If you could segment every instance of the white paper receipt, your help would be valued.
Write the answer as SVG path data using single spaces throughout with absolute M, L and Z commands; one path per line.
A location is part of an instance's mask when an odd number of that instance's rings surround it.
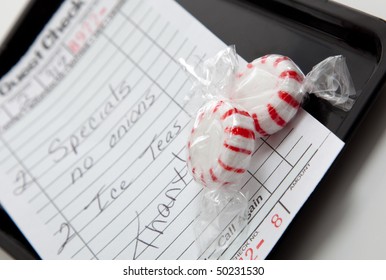
M 303 110 L 282 132 L 268 138 L 260 139 L 242 189 L 249 197 L 249 224 L 238 237 L 231 223 L 201 252 L 195 243 L 194 222 L 197 216 L 201 190 L 187 171 L 185 146 L 190 129 L 191 117 L 185 108 L 185 96 L 192 85 L 178 63 L 179 57 L 194 62 L 199 58 L 210 57 L 226 46 L 174 1 L 138 0 L 119 1 L 105 0 L 74 0 L 65 2 L 36 40 L 22 60 L 0 81 L 0 177 L 1 183 L 0 202 L 41 257 L 46 259 L 262 259 L 266 257 L 300 208 L 316 186 L 343 146 L 342 141 Z M 231 238 L 231 245 L 220 253 L 215 250 Z

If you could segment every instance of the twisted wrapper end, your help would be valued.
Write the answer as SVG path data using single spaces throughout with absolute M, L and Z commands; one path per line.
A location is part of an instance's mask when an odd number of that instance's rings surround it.
M 350 111 L 355 102 L 354 98 L 356 94 L 355 88 L 344 57 L 342 55 L 329 57 L 318 64 L 306 75 L 302 89 L 304 92 L 308 92 L 331 103 L 332 105 L 345 111 Z

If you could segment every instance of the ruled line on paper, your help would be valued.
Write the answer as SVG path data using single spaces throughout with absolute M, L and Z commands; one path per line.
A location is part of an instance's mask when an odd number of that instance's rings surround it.
M 275 171 L 274 169 L 273 173 Z
M 249 202 L 251 205 L 251 200 L 262 188 L 266 190 L 269 194 L 264 200 L 257 212 L 249 218 L 248 224 L 250 224 L 253 219 L 260 211 L 271 198 L 277 190 L 287 178 L 290 174 L 292 169 L 282 175 L 278 175 L 282 177 L 282 178 L 276 189 L 272 193 L 266 188 L 265 183 L 268 179 L 263 182 L 259 182 L 260 187 L 255 194 L 251 195 Z M 204 255 L 206 255 L 209 259 L 217 250 L 212 248 L 214 244 L 223 233 L 221 231 L 218 235 L 201 254 L 198 258 L 203 258 Z M 292 131 L 292 128 L 288 134 L 284 135 L 279 142 L 278 146 L 275 146 L 275 150 L 271 150 L 274 152 L 269 155 L 268 158 L 260 162 L 259 167 L 255 172 L 256 173 L 261 168 L 265 165 L 267 165 L 267 159 L 275 153 L 277 153 L 277 150 L 280 146 L 287 138 Z M 276 165 L 269 164 L 272 170 L 270 172 L 267 177 L 271 177 L 276 171 L 280 165 L 284 160 L 282 160 Z M 248 171 L 251 176 L 242 187 L 241 190 L 244 190 L 249 184 L 251 180 L 260 181 L 253 175 L 255 174 Z M 302 159 L 307 152 L 309 150 L 310 146 L 304 148 L 304 151 L 299 154 L 298 162 Z M 266 139 L 261 139 L 262 143 L 268 147 L 272 148 L 271 144 L 266 143 Z M 192 241 L 187 248 L 183 251 L 186 252 L 194 245 L 194 241 Z M 220 254 L 218 258 L 220 258 L 228 250 L 226 250 Z M 253 154 L 263 147 L 260 145 Z M 209 254 L 205 254 L 209 249 L 212 252 Z M 179 259 L 186 253 L 182 253 L 178 259 Z M 246 227 L 237 235 L 240 236 L 242 231 L 245 230 Z M 297 145 L 298 139 L 293 146 Z M 294 148 L 292 147 L 290 151 Z M 288 151 L 287 155 L 290 153 Z M 228 227 L 224 227 L 225 229 Z M 230 243 L 233 244 L 234 242 Z
M 53 186 L 52 185 L 55 181 L 54 179 L 51 184 L 50 182 L 47 187 Z M 49 171 L 50 170 L 52 169 L 50 167 L 47 171 L 42 174 L 43 175 Z M 33 199 L 37 198 L 35 197 L 37 196 L 33 197 L 30 201 L 30 202 L 34 200 Z M 65 170 L 65 171 L 69 171 L 67 170 L 69 169 Z M 104 140 L 103 138 L 102 142 Z M 38 179 L 40 177 L 39 175 Z M 37 195 L 39 195 L 38 193 Z
M 286 135 L 286 136 L 282 138 L 282 141 L 280 141 L 279 145 L 286 139 L 289 134 Z M 191 242 L 189 246 L 185 249 L 185 251 L 191 246 L 195 243 L 193 242 L 195 241 Z M 272 171 L 271 175 L 276 171 L 277 167 Z M 172 240 L 174 241 L 167 246 L 170 247 L 176 239 L 174 240 Z M 245 185 L 244 185 L 242 189 L 246 186 L 250 179 L 249 179 Z M 193 221 L 192 219 L 192 221 L 189 225 L 189 226 L 192 225 Z M 200 255 L 201 258 L 202 256 L 205 252 L 205 251 Z M 216 241 L 216 239 L 214 239 L 212 243 Z M 261 186 L 262 187 L 264 187 L 263 183 Z M 260 148 L 259 146 L 256 151 Z M 265 162 L 262 163 L 262 164 L 263 165 Z M 262 143 L 264 143 L 263 140 Z M 278 167 L 280 165 L 279 163 Z M 230 223 L 232 222 L 231 220 Z M 210 248 L 209 246 L 208 249 Z M 186 230 L 185 228 L 184 230 Z M 214 251 L 213 252 L 214 254 Z
M 160 115 L 164 113 L 165 111 L 162 111 L 158 114 Z M 185 81 L 181 87 L 180 89 L 182 89 L 182 88 L 185 84 L 186 80 Z M 89 187 L 90 187 L 94 184 L 90 184 Z M 134 147 L 132 146 L 137 142 L 133 142 L 135 143 L 130 147 Z M 165 110 L 168 108 L 166 106 Z M 139 137 L 142 135 L 139 135 L 138 140 L 139 138 Z M 125 153 L 128 151 L 127 149 Z M 179 89 L 178 93 L 180 91 Z M 167 124 L 170 125 L 170 124 L 171 123 Z M 131 166 L 127 167 L 130 168 L 130 167 Z M 170 104 L 169 102 L 169 104 L 168 107 Z M 85 189 L 86 190 L 88 187 Z M 102 173 L 101 175 L 103 175 Z M 67 208 L 67 205 L 66 206 Z
M 103 52 L 109 45 L 107 41 L 102 48 L 101 52 L 96 53 L 94 57 L 87 63 L 87 68 L 83 69 L 82 74 L 88 73 L 92 67 L 93 66 L 95 66 L 95 61 L 97 57 L 103 56 Z M 64 90 L 62 94 L 58 94 L 60 99 L 64 96 L 66 96 L 65 93 L 70 91 L 72 88 L 74 84 L 70 85 L 66 90 Z M 109 57 L 107 57 L 106 61 L 108 61 L 112 59 L 115 55 L 115 52 L 110 55 L 109 53 Z M 89 84 L 89 82 L 87 82 L 85 87 L 82 88 L 79 92 L 81 93 L 86 89 Z M 29 123 L 29 125 L 36 123 L 38 123 L 36 118 Z M 76 83 L 77 82 L 82 79 L 82 75 L 75 79 Z M 119 26 L 116 31 L 115 33 L 118 33 L 123 26 Z M 93 81 L 98 76 L 94 75 L 89 81 Z M 59 99 L 53 102 L 53 105 L 58 104 Z M 69 103 L 69 104 L 74 103 L 75 99 L 71 99 Z M 57 114 L 53 119 L 57 119 L 60 115 L 61 114 Z M 104 64 L 100 69 L 104 68 L 106 64 Z M 39 116 L 41 117 L 45 114 L 41 114 Z M 140 2 L 136 8 L 140 6 Z M 145 13 L 144 17 L 148 16 Z M 80 95 L 76 94 L 77 98 L 78 97 Z M 89 101 L 90 99 L 86 100 Z M 44 112 L 47 113 L 47 111 Z M 51 108 L 53 107 L 48 107 Z
M 92 151 L 99 145 L 105 141 L 106 139 L 113 130 L 117 128 L 115 127 L 120 124 L 125 117 L 125 115 L 117 121 L 107 132 L 103 138 L 95 145 L 88 149 L 85 153 L 85 155 Z M 138 103 L 139 102 L 145 97 L 145 95 L 141 95 L 133 105 L 128 111 L 129 112 L 133 110 Z M 137 84 L 141 82 L 144 76 L 140 76 L 142 77 L 138 80 L 136 82 L 131 88 L 131 91 L 135 89 Z M 42 172 L 44 173 L 39 176 L 44 176 L 52 167 L 47 170 L 48 171 Z M 55 181 L 54 179 L 52 182 L 47 185 L 47 188 L 51 186 Z M 67 172 L 72 167 L 70 166 L 71 167 L 67 168 L 63 174 Z M 158 95 L 155 99 L 155 103 L 161 95 Z M 102 155 L 100 159 L 101 159 L 109 152 L 107 152 L 103 155 Z M 137 68 L 133 67 L 132 70 L 136 69 Z M 78 160 L 78 162 L 82 160 L 82 158 Z M 37 197 L 33 197 L 32 200 L 36 198 Z M 167 68 L 168 64 L 164 67 Z M 93 162 L 97 164 L 97 161 Z M 157 60 L 153 61 L 156 62 L 156 61 Z M 157 59 L 159 58 L 158 56 Z
M 139 173 L 139 176 L 142 175 L 142 171 L 140 175 Z M 135 179 L 134 180 L 135 182 Z M 82 229 L 81 228 L 81 230 L 82 230 Z
M 192 226 L 195 221 L 195 219 L 193 219 L 184 227 L 183 228 L 173 240 L 173 241 L 166 246 L 166 248 L 154 259 L 158 260 L 160 259 L 162 255 L 164 255 L 167 250 L 181 237 L 181 235 L 185 233 L 186 231 L 187 230 L 192 227 Z M 201 192 L 198 192 L 196 196 L 194 197 L 192 201 L 197 199 Z M 188 207 L 189 205 L 185 206 Z
M 17 91 L 12 95 L 3 99 L 3 103 L 5 103 L 10 99 L 18 97 L 18 95 L 22 93 L 25 88 L 21 88 L 21 89 Z M 68 30 L 70 32 L 75 28 L 76 28 L 77 25 L 75 24 L 76 25 L 71 25 Z M 53 52 L 47 61 L 49 61 L 55 57 L 55 55 Z M 76 18 L 76 22 L 79 23 L 82 19 L 80 18 Z
M 55 195 L 54 199 L 58 196 L 62 194 L 62 192 L 64 192 L 69 186 L 67 187 L 61 192 L 56 196 Z M 182 85 L 178 91 L 178 92 L 182 89 L 185 84 L 186 84 L 187 80 L 182 84 Z M 68 203 L 63 209 L 67 208 L 69 205 Z M 158 115 L 160 115 L 165 112 L 163 111 Z M 90 187 L 93 185 L 91 184 L 88 186 Z M 89 189 L 88 188 L 87 186 L 85 190 Z M 157 100 L 156 98 L 155 102 Z M 104 139 L 105 138 L 101 139 L 104 140 Z M 175 77 L 174 75 L 173 78 Z M 168 107 L 170 104 L 169 102 L 169 104 Z M 113 183 L 115 182 L 114 180 Z M 111 132 L 110 130 L 109 132 Z
M 167 164 L 159 173 L 155 175 L 151 182 L 134 198 L 133 198 L 131 202 L 126 205 L 116 216 L 112 218 L 110 222 L 103 227 L 100 232 L 96 232 L 95 235 L 87 242 L 90 242 L 94 240 L 102 230 L 106 229 L 108 225 L 112 222 L 121 214 L 128 208 L 129 208 L 134 201 L 156 180 L 165 169 L 169 167 L 171 163 L 176 159 L 172 158 Z M 97 254 L 101 253 L 109 244 L 130 225 L 135 220 L 132 220 L 120 230 L 116 236 L 112 237 L 113 238 L 106 243 L 105 243 L 103 247 L 97 252 Z M 170 182 L 158 193 L 158 195 L 153 198 L 139 213 L 140 215 L 152 202 L 169 186 Z M 184 147 L 178 154 L 179 154 L 184 151 Z M 177 175 L 173 178 L 174 180 L 177 176 Z M 83 227 L 80 231 L 84 229 Z M 84 248 L 83 246 L 80 250 Z M 76 254 L 72 255 L 75 256 Z
M 49 96 L 31 112 L 31 117 L 21 119 L 3 134 L 4 143 L 0 145 L 0 151 L 6 155 L 0 159 L 0 177 L 8 180 L 10 187 L 6 195 L 0 193 L 6 207 L 16 214 L 19 225 L 28 224 L 22 219 L 32 219 L 49 242 L 43 244 L 34 230 L 23 229 L 44 258 L 102 259 L 165 259 L 230 258 L 236 254 L 245 240 L 240 236 L 234 239 L 227 250 L 220 252 L 216 245 L 227 233 L 225 227 L 201 253 L 195 243 L 196 237 L 194 231 L 202 190 L 193 180 L 186 167 L 185 143 L 191 119 L 183 98 L 191 86 L 177 59 L 203 58 L 223 45 L 219 41 L 172 1 L 164 0 L 162 4 L 157 1 L 130 0 L 114 2 L 120 5 L 108 23 L 89 44 L 75 66 L 52 88 L 48 87 Z M 248 195 L 249 217 L 246 233 L 252 238 L 256 236 L 255 228 L 263 232 L 272 225 L 270 220 L 272 214 L 281 215 L 273 226 L 287 225 L 294 212 L 287 200 L 280 199 L 304 166 L 306 161 L 318 145 L 332 145 L 331 157 L 338 151 L 339 143 L 334 140 L 319 143 L 328 132 L 304 113 L 279 134 L 260 139 L 252 157 L 253 161 L 240 190 Z M 75 26 L 74 31 L 58 44 L 50 57 L 61 60 L 63 56 L 78 53 L 81 47 L 74 45 L 68 46 L 68 41 L 78 34 L 79 26 Z M 85 137 L 79 137 L 86 123 L 106 108 L 109 112 L 103 121 Z M 283 229 L 279 228 L 271 238 L 255 239 L 253 250 L 258 250 L 261 257 Z M 108 10 L 103 8 L 104 3 L 114 6 L 110 0 L 90 1 L 90 14 Z M 42 86 L 33 81 L 35 87 L 28 90 L 40 91 Z M 114 93 L 122 94 L 116 104 Z M 313 127 L 313 133 L 309 135 L 307 127 Z M 43 84 L 50 82 L 52 77 L 47 77 Z M 50 75 L 56 73 L 45 73 L 43 68 L 39 73 Z M 192 24 L 188 32 L 186 23 Z M 49 154 L 50 146 L 56 150 Z M 85 26 L 89 22 L 79 22 Z M 46 67 L 51 65 L 47 60 Z
M 72 200 L 61 209 L 63 210 L 69 206 L 70 206 L 72 202 L 75 202 L 73 201 L 77 198 L 74 198 L 74 200 Z M 88 189 L 88 188 L 93 186 L 93 182 L 92 184 L 90 184 L 79 194 L 84 194 L 82 193 Z M 115 183 L 119 176 L 109 185 L 108 184 L 107 188 L 111 186 L 111 184 L 112 184 Z M 78 214 L 74 216 L 74 217 L 69 220 L 71 220 L 77 217 L 81 212 L 78 212 Z M 47 223 L 53 218 L 57 215 L 55 215 L 46 222 Z M 175 118 L 182 112 L 180 111 L 176 116 Z M 145 171 L 143 171 L 138 175 L 143 175 L 141 174 Z M 120 176 L 124 174 L 122 173 L 121 173 Z M 127 167 L 130 168 L 130 167 L 131 166 Z M 169 124 L 170 126 L 170 123 Z
M 257 231 L 259 231 L 261 226 L 266 220 L 268 216 L 272 213 L 272 209 L 277 205 L 279 205 L 290 215 L 291 213 L 288 209 L 281 201 L 281 200 L 291 187 L 293 183 L 299 175 L 309 163 L 315 156 L 320 148 L 324 143 L 329 136 L 330 134 L 329 132 L 327 135 L 317 149 L 316 149 L 308 156 L 306 161 L 294 178 L 292 182 L 286 186 L 284 190 L 273 206 L 268 209 L 270 209 L 260 221 L 256 228 Z M 308 153 L 312 146 L 312 144 L 309 144 L 304 151 L 297 160 L 295 166 L 305 157 L 306 153 Z M 265 240 L 263 239 L 262 238 L 256 246 L 257 249 L 259 249 Z M 301 136 L 298 141 L 296 141 L 290 151 L 292 151 L 296 145 L 298 145 L 299 141 L 304 137 L 302 136 Z M 236 251 L 236 252 L 240 250 L 243 245 L 244 244 L 240 244 L 240 246 Z M 235 259 L 236 253 L 232 255 L 231 259 Z M 251 239 L 251 236 L 249 236 L 249 239 Z M 290 152 L 286 155 L 288 156 Z
M 185 208 L 180 212 L 172 220 L 168 222 L 167 226 L 163 228 L 162 232 L 157 236 L 152 239 L 141 252 L 136 252 L 135 250 L 133 255 L 135 259 L 139 257 L 161 236 L 162 236 L 163 232 L 167 231 L 170 226 L 172 226 L 174 221 L 182 214 L 184 209 L 190 205 L 194 198 L 196 198 L 199 193 L 199 191 L 198 191 L 196 196 L 189 202 L 191 203 L 186 204 Z M 193 179 L 191 178 L 188 182 L 184 182 L 184 187 L 180 189 L 174 189 L 179 192 L 178 193 L 177 192 L 173 198 L 173 199 L 177 200 L 178 198 L 185 189 L 186 188 L 192 183 Z M 129 243 L 124 245 L 120 251 L 112 258 L 115 259 L 134 242 L 136 242 L 136 238 L 132 239 L 131 239 Z M 152 222 L 160 218 L 161 214 L 162 213 L 158 213 L 150 223 L 147 224 L 145 228 L 144 228 L 137 233 L 139 235 L 143 233 L 146 229 L 146 227 L 152 226 L 151 225 L 151 223 Z M 163 191 L 176 179 L 177 179 L 178 174 L 173 179 L 157 196 L 157 197 L 161 195 L 162 195 Z M 142 210 L 143 211 L 148 207 L 150 207 L 152 202 L 156 199 L 155 198 L 147 204 Z M 179 171 L 175 171 L 179 174 L 184 171 L 187 172 L 186 167 L 184 167 Z M 139 215 L 138 214 L 137 219 L 139 219 Z M 188 173 L 185 173 L 185 177 L 186 175 Z
M 61 94 L 57 94 L 58 98 L 52 102 L 52 106 L 49 107 L 48 111 L 44 111 L 29 123 L 22 131 L 24 133 L 28 132 L 28 128 L 34 127 L 30 124 L 39 123 L 39 120 L 45 117 L 49 113 L 51 109 L 54 109 L 56 104 L 63 105 L 58 102 L 66 96 L 66 92 L 72 91 L 73 88 L 79 80 L 82 80 L 83 76 L 81 75 L 76 78 L 74 82 L 69 85 Z M 109 56 L 105 59 L 105 63 L 101 65 L 99 71 L 95 71 L 95 73 L 83 87 L 74 96 L 67 104 L 67 106 L 73 103 L 85 92 L 89 85 L 94 80 L 100 75 L 100 71 L 106 67 L 117 54 L 116 52 L 110 52 Z M 91 68 L 95 67 L 95 59 L 103 55 L 107 48 L 111 46 L 107 40 L 106 41 L 101 50 L 96 53 L 90 60 L 85 68 L 82 72 L 87 74 Z M 82 110 L 83 106 L 82 105 L 69 119 L 50 134 L 36 146 L 44 144 L 65 126 L 72 121 L 75 120 L 80 111 Z M 125 61 L 123 60 L 111 73 L 105 80 L 97 90 L 97 92 L 102 92 L 108 80 L 124 65 Z M 25 145 L 32 139 L 41 134 L 42 130 L 38 129 L 31 135 L 29 135 L 28 139 L 14 149 L 19 149 L 28 145 Z M 68 107 L 64 107 L 63 109 L 53 116 L 50 120 L 51 122 L 62 117 Z M 95 110 L 93 114 L 101 108 L 112 96 L 108 95 Z M 26 156 L 21 159 L 24 161 L 36 152 L 35 148 L 30 151 Z M 48 157 L 48 154 L 32 164 L 32 171 L 40 161 Z M 95 94 L 90 94 L 89 98 L 82 104 L 85 105 L 95 98 Z M 119 33 L 125 22 L 122 22 L 113 35 L 113 36 Z M 7 141 L 12 142 L 16 139 L 24 136 L 19 134 Z M 140 40 L 130 51 L 134 51 L 140 46 L 141 42 Z M 135 32 L 134 28 L 130 34 L 126 37 L 124 41 L 130 40 L 131 35 Z M 149 14 L 145 13 L 143 17 L 141 18 L 140 23 L 147 18 Z M 14 164 L 7 172 L 7 173 L 11 171 L 15 168 Z M 81 128 L 82 123 L 75 131 Z M 62 141 L 68 141 L 68 137 L 66 139 Z M 136 69 L 134 66 L 131 71 Z
M 18 159 L 16 155 L 3 138 L 1 136 L 0 140 L 1 139 L 3 143 L 7 148 L 13 155 L 20 163 L 23 167 L 24 170 L 29 173 L 28 169 L 24 166 L 23 166 L 22 162 Z M 75 235 L 83 241 L 81 236 L 78 233 L 74 227 L 72 227 L 70 223 L 69 224 L 66 218 L 62 213 L 61 215 L 67 223 L 66 224 L 74 231 Z M 34 183 L 38 186 L 43 194 L 49 199 L 50 199 L 49 197 L 44 191 L 40 185 L 37 180 L 33 179 Z M 93 252 L 88 246 L 86 246 L 89 251 L 93 254 L 94 258 L 98 259 L 97 258 L 96 256 Z M 56 203 L 51 202 L 53 206 L 57 208 L 58 207 L 54 204 Z M 30 173 L 29 175 L 33 178 L 33 177 Z
M 48 171 L 52 168 L 50 168 L 42 174 L 41 176 L 45 174 L 46 172 L 47 174 L 47 171 Z M 112 128 L 108 133 L 112 132 L 110 131 L 114 129 Z M 100 141 L 101 143 L 104 139 L 104 138 Z M 166 65 L 165 69 L 167 67 Z M 91 150 L 90 148 L 89 150 Z M 67 169 L 66 171 L 68 171 Z M 134 68 L 133 67 L 133 69 L 134 69 Z M 135 86 L 134 85 L 134 87 L 135 87 Z M 121 120 L 120 119 L 120 121 L 121 121 Z M 39 177 L 40 177 L 40 176 L 39 175 Z M 52 181 L 52 183 L 53 183 L 53 182 Z M 49 185 L 50 185 L 50 184 L 49 183 Z
M 154 80 L 149 74 L 148 76 L 147 73 L 144 69 L 142 69 L 140 65 L 132 59 L 127 53 L 123 51 L 121 47 L 117 45 L 113 42 L 111 42 L 117 49 L 118 50 L 128 58 L 133 63 L 137 66 L 136 67 L 145 73 L 145 75 L 147 75 L 147 78 L 149 78 L 152 82 L 153 83 L 160 88 L 163 92 L 165 94 L 169 97 L 171 101 L 175 103 L 175 105 L 176 105 L 188 115 L 190 115 L 189 114 L 182 105 L 177 102 L 172 96 L 171 97 L 167 91 L 166 91 L 160 86 L 159 85 L 156 80 Z M 111 40 L 109 37 L 108 40 Z
M 177 52 L 178 52 L 178 51 L 177 50 Z M 165 68 L 166 68 L 166 67 L 165 66 Z
M 107 189 L 119 179 L 119 177 L 123 175 L 132 165 L 129 165 L 123 172 L 118 175 L 116 179 L 115 179 L 108 185 L 107 185 L 106 189 Z M 134 183 L 137 178 L 143 174 L 146 170 L 152 163 L 152 162 L 146 166 L 140 173 L 139 171 L 138 177 L 134 178 L 131 182 L 132 183 Z M 77 213 L 75 216 L 70 219 L 71 221 L 77 217 L 83 210 L 82 211 Z M 91 183 L 89 186 L 84 189 L 85 192 L 88 188 L 93 186 L 95 184 Z M 169 125 L 173 122 L 171 122 L 167 124 Z M 107 206 L 103 209 L 105 210 L 108 206 Z M 103 192 L 102 192 L 99 194 L 103 194 Z M 73 200 L 76 200 L 77 196 L 76 198 Z M 73 202 L 75 201 L 71 201 L 71 203 Z M 69 206 L 71 205 L 68 205 L 65 207 Z M 167 127 L 163 128 L 166 129 Z M 51 217 L 50 221 L 52 219 Z M 111 166 L 113 166 L 112 164 Z M 63 208 L 62 210 L 64 210 Z
M 15 104 L 12 105 L 14 99 L 23 99 L 19 97 L 22 96 L 25 100 L 25 104 L 23 104 L 23 108 L 19 108 L 21 112 L 15 113 L 15 118 L 11 118 L 10 122 L 7 124 L 13 125 L 12 121 L 15 120 L 17 121 L 25 117 L 25 115 L 29 113 L 29 108 L 25 114 L 24 110 L 24 106 L 28 107 L 30 102 L 35 103 L 33 107 L 39 104 L 42 100 L 47 98 L 51 90 L 57 83 L 57 78 L 54 79 L 51 84 L 41 85 L 43 80 L 39 75 L 44 71 L 51 74 L 53 69 L 56 73 L 58 68 L 54 69 L 55 65 L 48 65 L 55 63 L 55 59 L 58 59 L 57 53 L 58 53 L 56 49 L 52 49 L 52 53 L 51 51 L 46 58 L 42 53 L 47 54 L 41 48 L 39 44 L 35 43 L 36 50 L 34 51 L 30 50 L 37 58 L 41 59 L 45 59 L 46 63 L 39 63 L 37 69 L 38 73 L 34 75 L 29 81 L 30 82 L 40 85 L 41 89 L 39 93 L 33 97 L 26 98 L 25 92 L 34 92 L 34 89 L 28 86 L 28 82 L 24 87 L 10 95 L 2 99 L 4 105 L 10 107 L 15 106 Z M 75 17 L 73 13 L 69 25 L 68 20 L 64 21 L 68 24 L 64 27 L 62 26 L 55 31 L 62 33 L 64 29 L 65 32 L 76 31 L 75 29 L 79 27 L 81 20 L 82 22 L 82 30 L 86 24 L 90 29 L 89 24 L 90 18 L 86 19 L 82 16 L 82 12 L 86 14 L 88 13 L 92 16 L 94 16 L 93 20 L 98 22 L 99 25 L 101 25 L 103 20 L 105 20 L 113 11 L 119 4 L 114 8 L 115 0 L 109 2 L 105 2 L 97 0 L 87 3 L 88 7 L 79 14 L 77 13 Z M 93 9 L 98 9 L 98 4 L 106 5 L 102 9 L 106 10 L 104 15 L 97 15 L 100 17 L 95 19 L 95 13 L 89 11 Z M 44 41 L 48 38 L 51 43 L 57 41 L 52 39 L 51 34 L 54 38 L 58 38 L 56 33 L 51 33 L 50 36 L 44 37 L 42 33 L 37 41 Z M 70 63 L 66 65 L 72 67 L 75 65 L 81 54 L 74 57 L 70 53 L 71 59 L 70 57 L 71 62 L 66 61 Z M 64 9 L 69 8 L 65 5 L 72 6 L 78 6 L 76 3 L 72 2 L 69 5 L 67 0 L 67 3 L 63 3 L 61 8 Z M 34 62 L 28 66 L 33 68 L 31 70 L 36 72 Z M 64 65 L 61 65 L 61 71 L 66 71 Z M 57 24 L 53 24 L 53 30 L 56 26 L 60 23 L 55 23 Z M 64 62 L 61 60 L 66 58 L 63 55 L 59 61 Z M 9 131 L 9 126 L 5 125 L 6 130 Z M 17 105 L 18 102 L 14 102 L 17 106 L 21 107 L 21 104 Z M 102 26 L 95 26 L 95 28 L 101 28 Z M 66 50 L 62 46 L 61 51 Z M 64 36 L 64 38 L 68 38 L 63 34 L 59 34 Z M 83 2 L 80 6 L 84 7 Z M 60 73 L 60 76 L 63 76 L 63 73 Z M 25 72 L 21 74 L 25 76 Z M 124 1 L 119 1 L 121 4 Z M 76 33 L 77 37 L 80 34 Z M 30 74 L 27 71 L 26 75 Z M 27 121 L 32 118 L 26 119 Z M 45 70 L 41 70 L 42 67 Z M 8 157 L 5 159 L 9 159 L 9 155 Z M 31 69 L 28 68 L 29 72 Z M 54 74 L 57 76 L 58 73 Z M 46 45 L 45 48 L 48 48 Z M 51 49 L 52 46 L 49 47 Z

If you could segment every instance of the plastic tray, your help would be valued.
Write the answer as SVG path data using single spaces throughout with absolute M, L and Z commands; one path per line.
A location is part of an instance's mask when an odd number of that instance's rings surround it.
M 384 51 L 386 40 L 386 23 L 381 20 L 332 2 L 317 0 L 311 1 L 299 0 L 176 0 L 227 44 L 235 44 L 240 55 L 250 61 L 257 57 L 270 53 L 276 53 L 286 55 L 292 58 L 306 74 L 316 64 L 328 56 L 340 54 L 345 55 L 357 92 L 356 103 L 351 111 L 346 113 L 336 109 L 327 103 L 312 97 L 303 105 L 306 110 L 344 141 L 348 142 L 361 121 L 384 86 L 386 77 L 386 61 L 384 55 Z M 0 55 L 0 76 L 6 72 L 15 63 L 28 47 L 50 16 L 60 4 L 61 0 L 49 1 L 35 0 L 30 4 L 29 8 L 16 26 L 13 33 L 3 46 Z M 0 215 L 0 229 L 15 237 L 33 256 L 37 257 L 15 226 L 11 225 L 6 215 Z M 11 255 L 17 258 L 27 258 L 22 254 L 18 253 L 20 248 L 8 249 Z
M 386 43 L 386 22 L 338 4 L 333 2 L 317 0 L 312 1 L 302 0 L 293 1 L 285 0 L 202 0 L 177 0 L 182 5 L 227 44 L 235 44 L 239 54 L 249 61 L 266 54 L 273 53 L 281 54 L 291 57 L 305 73 L 309 72 L 313 66 L 328 56 L 340 54 L 345 55 L 357 92 L 357 100 L 352 110 L 346 113 L 333 107 L 325 102 L 311 97 L 309 101 L 305 103 L 305 109 L 340 138 L 347 142 L 384 85 L 386 77 L 386 62 L 383 51 Z

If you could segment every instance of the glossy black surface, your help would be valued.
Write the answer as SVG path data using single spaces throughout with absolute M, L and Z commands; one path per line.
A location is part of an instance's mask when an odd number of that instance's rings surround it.
M 13 27 L 9 35 L 0 46 L 0 77 L 4 75 L 19 59 L 28 49 L 32 42 L 33 42 L 47 22 L 58 8 L 63 0 L 53 0 L 49 1 L 35 0 L 30 0 L 27 7 L 21 15 L 19 20 Z
M 39 257 L 17 227 L 9 217 L 7 213 L 0 206 L 0 247 L 8 253 L 12 257 L 16 259 L 38 259 Z
M 386 77 L 386 63 L 384 55 L 384 49 L 386 41 L 386 23 L 380 20 L 328 1 L 314 0 L 176 0 L 196 17 L 214 33 L 227 44 L 235 44 L 239 54 L 249 61 L 268 53 L 278 53 L 291 57 L 306 74 L 316 64 L 328 56 L 342 54 L 347 58 L 347 64 L 352 75 L 357 92 L 357 100 L 352 110 L 347 113 L 341 111 L 324 102 L 312 97 L 307 100 L 304 105 L 305 109 L 343 140 L 348 141 L 384 85 Z M 28 47 L 48 19 L 62 0 L 48 1 L 36 0 L 31 3 L 29 11 L 24 14 L 24 18 L 19 22 L 12 35 L 1 48 L 0 59 L 0 76 L 4 74 L 19 58 Z M 9 226 L 9 218 L 5 215 L 0 215 L 0 230 L 5 230 L 23 243 L 28 251 L 32 251 L 15 226 Z M 18 258 L 26 258 L 19 254 Z M 274 258 L 274 253 L 269 256 Z

